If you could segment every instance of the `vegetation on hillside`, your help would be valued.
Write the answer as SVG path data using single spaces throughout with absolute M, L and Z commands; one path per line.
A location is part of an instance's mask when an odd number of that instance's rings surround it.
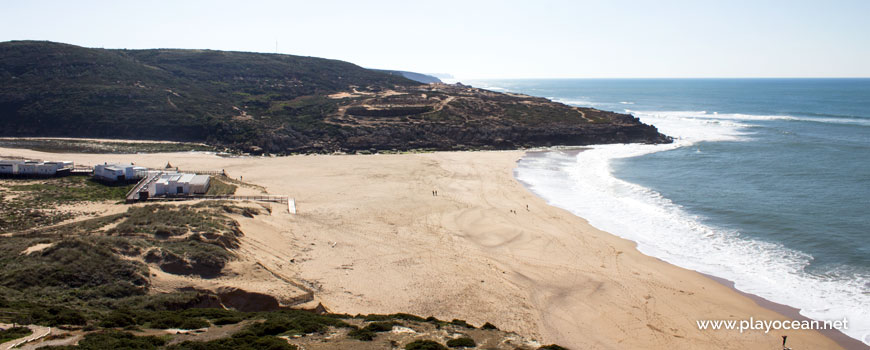
M 129 208 L 126 213 L 106 216 L 50 228 L 38 229 L 23 235 L 14 235 L 0 240 L 0 311 L 19 313 L 22 322 L 48 325 L 69 324 L 84 324 L 98 315 L 114 310 L 142 308 L 139 298 L 149 292 L 148 265 L 176 275 L 194 275 L 206 278 L 218 277 L 226 263 L 234 257 L 233 248 L 237 247 L 241 233 L 236 222 L 224 215 L 228 213 L 257 213 L 254 209 L 237 207 L 216 202 L 208 202 L 195 205 L 151 205 Z M 194 295 L 178 295 L 179 299 L 166 302 L 173 305 L 195 303 L 198 296 Z M 149 307 L 156 311 L 168 308 L 160 305 Z M 27 252 L 28 248 L 42 246 L 37 250 Z
M 43 227 L 59 223 L 74 217 L 72 212 L 58 210 L 57 205 L 75 204 L 83 202 L 104 201 L 123 201 L 125 195 L 133 185 L 126 184 L 118 185 L 110 185 L 99 183 L 86 176 L 69 176 L 40 179 L 26 180 L 0 180 L 0 233 L 24 230 L 37 227 Z
M 197 143 L 171 142 L 120 142 L 101 140 L 56 139 L 44 138 L 35 139 L 31 138 L 0 138 L 0 147 L 29 149 L 42 152 L 63 153 L 80 153 L 121 154 L 202 151 L 218 151 L 215 147 Z
M 4 343 L 8 341 L 24 337 L 32 334 L 32 331 L 28 328 L 18 326 L 20 327 L 13 327 L 6 329 L 0 331 L 0 344 Z
M 669 142 L 667 138 L 630 116 L 584 108 L 576 108 L 538 98 L 491 92 L 460 85 L 422 85 L 400 75 L 365 69 L 343 61 L 287 55 L 203 50 L 119 50 L 93 49 L 51 42 L 15 41 L 0 44 L 0 136 L 52 136 L 117 138 L 200 142 L 255 153 L 278 153 L 429 149 L 474 149 L 623 142 Z

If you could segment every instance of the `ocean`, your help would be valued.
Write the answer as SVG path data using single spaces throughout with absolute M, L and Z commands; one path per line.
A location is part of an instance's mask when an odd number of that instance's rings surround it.
M 870 345 L 870 79 L 567 79 L 563 80 L 492 80 L 464 82 L 477 87 L 544 97 L 572 105 L 629 113 L 676 139 L 671 145 L 626 144 L 594 146 L 582 152 L 554 151 L 523 157 L 516 171 L 516 177 L 549 203 L 575 213 L 601 229 L 636 242 L 640 251 L 673 264 L 733 281 L 739 290 L 799 309 L 802 315 L 817 320 L 849 319 L 845 333 Z

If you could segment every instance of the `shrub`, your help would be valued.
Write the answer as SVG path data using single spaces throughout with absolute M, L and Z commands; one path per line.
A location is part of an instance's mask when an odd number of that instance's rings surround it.
M 397 313 L 392 315 L 391 316 L 395 319 L 422 322 L 426 320 L 418 316 L 405 313 Z
M 401 320 L 405 320 L 422 322 L 426 320 L 418 316 L 405 313 L 397 313 L 395 314 L 386 315 L 374 314 L 366 315 L 364 318 L 365 321 L 378 321 Z
M 434 341 L 428 340 L 417 340 L 410 343 L 405 346 L 405 350 L 446 350 L 447 348 L 439 343 Z
M 476 347 L 476 343 L 475 342 L 472 338 L 466 337 L 462 337 L 460 338 L 452 339 L 447 341 L 446 345 L 449 347 L 453 348 L 464 347 Z
M 186 341 L 182 343 L 167 347 L 167 350 L 296 350 L 297 346 L 287 343 L 286 340 L 272 336 L 256 336 L 248 334 L 243 336 L 220 339 L 206 342 Z
M 230 316 L 232 317 L 227 317 L 217 318 L 211 322 L 215 325 L 222 325 L 235 324 L 240 322 L 244 319 L 242 317 L 234 316 Z
M 114 311 L 107 316 L 103 318 L 99 324 L 100 327 L 109 328 L 121 328 L 130 326 L 137 325 L 135 318 L 129 312 L 123 311 Z
M 481 329 L 488 330 L 498 330 L 498 328 L 490 323 L 488 322 L 486 322 L 481 328 Z
M 160 311 L 151 313 L 145 316 L 149 322 L 147 324 L 150 328 L 163 329 L 177 328 L 182 329 L 195 329 L 204 328 L 210 326 L 209 322 L 200 317 L 189 317 L 182 314 L 183 313 L 168 311 Z
M 393 322 L 373 322 L 369 324 L 363 329 L 367 329 L 370 330 L 374 332 L 384 332 L 391 331 L 393 327 L 396 324 Z
M 349 332 L 348 335 L 350 337 L 362 341 L 371 341 L 375 338 L 377 334 L 371 330 L 363 329 L 356 329 Z
M 257 336 L 288 334 L 300 334 L 323 333 L 329 326 L 338 327 L 351 327 L 346 323 L 338 319 L 326 316 L 318 315 L 310 312 L 298 310 L 282 310 L 260 314 L 266 317 L 266 321 L 247 326 L 241 334 L 249 334 Z
M 216 319 L 234 317 L 241 317 L 241 313 L 237 311 L 217 308 L 192 308 L 181 311 L 181 315 L 188 317 L 200 317 L 208 319 Z
M 0 330 L 0 344 L 4 343 L 8 341 L 24 337 L 33 333 L 29 328 L 23 327 L 14 327 L 4 330 Z
M 549 344 L 551 345 L 546 345 L 539 348 L 537 349 L 540 350 L 567 350 L 567 349 L 561 346 L 554 344 Z
M 467 328 L 473 329 L 475 328 L 474 326 L 469 324 L 464 320 L 455 319 L 450 322 L 450 323 L 454 325 L 461 326 Z
M 165 340 L 161 338 L 153 336 L 143 336 L 139 337 L 127 332 L 115 331 L 105 331 L 101 332 L 86 334 L 83 339 L 79 342 L 77 346 L 61 347 L 64 349 L 85 349 L 90 350 L 113 349 L 131 349 L 144 350 L 157 349 L 165 344 Z
M 364 341 L 369 341 L 373 340 L 377 333 L 382 332 L 386 332 L 391 331 L 395 323 L 393 322 L 372 322 L 367 325 L 361 329 L 355 329 L 348 333 L 348 336 L 352 338 Z
M 84 325 L 87 323 L 87 319 L 84 314 L 76 310 L 60 306 L 47 307 L 49 308 L 39 307 L 31 309 L 29 315 L 29 320 L 20 319 L 16 321 L 20 323 L 28 321 L 37 324 L 49 326 L 72 325 Z

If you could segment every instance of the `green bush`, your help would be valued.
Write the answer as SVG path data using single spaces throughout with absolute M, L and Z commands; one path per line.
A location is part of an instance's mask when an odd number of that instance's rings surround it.
M 27 319 L 17 319 L 18 323 L 28 322 L 48 326 L 73 325 L 85 325 L 87 322 L 87 318 L 82 312 L 63 306 L 39 307 L 37 306 L 30 309 Z
M 386 332 L 391 331 L 396 322 L 374 322 L 370 323 L 361 329 L 355 329 L 348 333 L 348 336 L 352 338 L 364 341 L 370 341 L 374 339 L 377 333 L 382 332 Z
M 53 347 L 47 348 L 55 350 L 59 349 L 82 350 L 106 350 L 125 349 L 146 350 L 157 349 L 165 344 L 165 340 L 161 338 L 153 336 L 135 336 L 131 333 L 116 331 L 103 331 L 85 335 L 83 339 L 79 341 L 78 345 L 74 346 Z
M 405 313 L 397 313 L 395 314 L 386 315 L 374 314 L 366 315 L 364 318 L 365 321 L 378 321 L 401 320 L 405 320 L 422 322 L 427 320 L 418 316 Z
M 464 320 L 455 319 L 450 322 L 450 323 L 454 325 L 461 326 L 467 328 L 472 329 L 476 328 L 474 326 L 469 324 Z
M 92 298 L 105 296 L 114 298 L 133 295 L 144 294 L 144 287 L 148 282 L 144 276 L 147 271 L 141 263 L 120 259 L 102 239 L 92 238 L 75 238 L 61 241 L 37 254 L 22 255 L 17 254 L 1 260 L 0 281 L 4 286 L 18 290 L 33 288 L 58 287 L 76 289 L 79 297 Z M 81 293 L 88 290 L 99 293 Z
M 374 332 L 386 332 L 391 331 L 393 327 L 396 324 L 393 322 L 372 322 L 365 326 L 364 329 L 366 329 L 370 330 Z
M 151 328 L 162 329 L 178 328 L 181 329 L 197 329 L 211 326 L 209 322 L 199 317 L 186 317 L 180 313 L 172 312 L 156 312 L 150 315 L 147 325 Z
M 476 343 L 475 342 L 472 338 L 466 337 L 462 337 L 460 338 L 452 339 L 447 341 L 446 345 L 449 347 L 453 348 L 466 347 L 476 347 Z
M 288 343 L 286 340 L 272 336 L 261 336 L 245 335 L 245 336 L 226 338 L 205 342 L 187 341 L 167 347 L 167 350 L 297 350 L 296 346 Z
M 546 345 L 539 348 L 537 349 L 540 350 L 568 350 L 568 349 L 561 346 L 554 344 L 550 344 L 552 345 Z
M 428 340 L 417 340 L 410 343 L 405 346 L 405 350 L 446 350 L 447 348 L 439 343 L 434 341 Z
M 200 317 L 208 319 L 216 319 L 232 317 L 239 317 L 242 313 L 238 311 L 224 309 L 218 308 L 191 308 L 179 312 L 186 317 Z
M 364 329 L 355 329 L 349 332 L 348 335 L 350 337 L 362 341 L 372 341 L 378 334 L 368 329 L 362 328 Z
M 130 326 L 134 326 L 138 324 L 135 319 L 133 315 L 126 311 L 114 311 L 105 317 L 100 321 L 99 326 L 105 328 L 121 328 Z
M 498 330 L 498 328 L 490 323 L 488 322 L 486 322 L 481 328 L 481 329 L 488 330 Z
M 242 332 L 235 334 L 241 336 L 252 335 L 257 336 L 291 334 L 303 334 L 322 333 L 330 327 L 351 327 L 346 323 L 338 319 L 305 311 L 297 310 L 281 310 L 272 312 L 260 313 L 259 315 L 265 317 L 267 321 L 248 325 Z
M 25 327 L 14 327 L 4 330 L 0 330 L 0 344 L 16 339 L 24 337 L 33 333 L 29 328 Z
M 213 324 L 218 326 L 221 325 L 235 324 L 240 322 L 244 320 L 244 318 L 236 316 L 233 316 L 229 317 L 223 317 L 215 319 L 212 322 Z

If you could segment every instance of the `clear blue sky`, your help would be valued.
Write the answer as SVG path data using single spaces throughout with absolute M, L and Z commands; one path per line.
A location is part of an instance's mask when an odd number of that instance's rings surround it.
M 339 1 L 319 0 L 297 1 L 55 1 L 28 0 L 0 2 L 0 41 L 29 39 L 57 41 L 90 47 L 121 48 L 194 48 L 266 52 L 274 52 L 276 40 L 281 53 L 342 59 L 365 67 L 399 69 L 430 73 L 450 73 L 460 78 L 731 77 L 870 77 L 870 0 L 846 1 L 736 1 L 732 0 L 638 1 L 410 1 Z

